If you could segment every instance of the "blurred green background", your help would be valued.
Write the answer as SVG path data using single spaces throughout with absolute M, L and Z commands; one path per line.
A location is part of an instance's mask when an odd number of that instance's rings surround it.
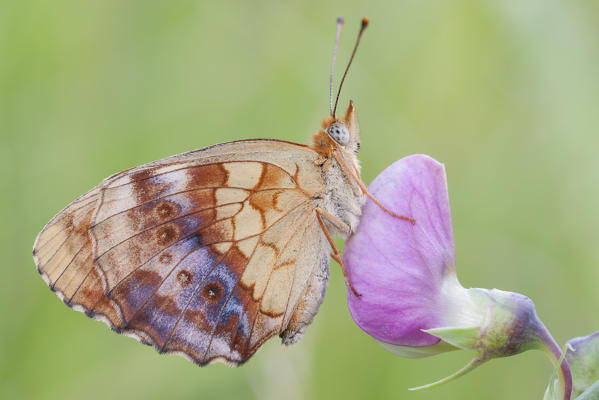
M 112 173 L 173 154 L 223 141 L 264 136 L 306 143 L 328 111 L 328 75 L 337 15 L 346 17 L 338 63 L 344 67 L 363 15 L 371 21 L 341 97 L 343 108 L 350 97 L 355 101 L 361 122 L 363 176 L 367 183 L 394 160 L 412 153 L 428 153 L 447 165 L 460 279 L 465 286 L 493 287 L 525 293 L 535 301 L 539 314 L 559 342 L 599 329 L 599 232 L 599 1 L 374 1 L 362 2 L 204 1 L 4 1 L 0 6 L 0 249 L 2 269 L 0 299 L 0 399 L 161 399 L 165 398 L 348 399 L 540 399 L 552 368 L 540 351 L 490 362 L 462 379 L 434 390 L 412 393 L 405 389 L 441 378 L 465 364 L 470 354 L 456 352 L 422 360 L 405 360 L 386 352 L 350 320 L 340 268 L 333 264 L 328 294 L 319 314 L 300 344 L 284 349 L 277 340 L 270 341 L 241 369 L 215 365 L 202 369 L 177 356 L 162 356 L 126 337 L 111 333 L 107 327 L 65 307 L 37 275 L 30 251 L 37 232 L 62 207 Z

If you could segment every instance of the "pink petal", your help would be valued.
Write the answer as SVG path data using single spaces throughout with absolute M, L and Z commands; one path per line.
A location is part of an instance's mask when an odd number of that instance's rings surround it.
M 357 232 L 346 242 L 344 260 L 352 283 L 360 294 L 359 298 L 348 291 L 348 304 L 353 319 L 363 330 L 380 341 L 403 346 L 426 346 L 435 344 L 440 340 L 420 330 L 442 326 L 442 299 L 440 295 L 443 278 L 448 271 L 455 272 L 455 254 L 445 170 L 442 164 L 425 155 L 412 155 L 399 160 L 383 171 L 370 185 L 369 191 L 385 206 L 396 213 L 415 218 L 415 225 L 387 214 L 369 199 L 365 205 Z

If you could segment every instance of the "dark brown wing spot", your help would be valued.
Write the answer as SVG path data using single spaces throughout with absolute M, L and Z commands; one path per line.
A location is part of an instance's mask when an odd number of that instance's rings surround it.
M 205 317 L 202 312 L 203 311 L 191 310 L 187 309 L 184 313 L 184 318 L 186 319 L 196 326 L 200 330 L 209 330 L 209 325 Z
M 152 200 L 159 196 L 160 193 L 168 189 L 169 183 L 156 182 L 151 179 L 155 174 L 157 170 L 150 168 L 131 175 L 130 179 L 133 186 L 133 192 L 138 204 L 147 202 Z
M 165 313 L 171 315 L 177 315 L 182 311 L 178 307 L 176 302 L 169 296 L 165 296 L 155 295 L 154 300 L 157 307 Z
M 247 337 L 244 337 L 243 333 L 240 328 L 239 325 L 233 337 L 232 344 L 232 349 L 237 352 L 241 354 L 245 354 L 247 350 L 246 346 L 248 339 Z
M 177 273 L 177 279 L 180 284 L 184 286 L 189 285 L 191 282 L 193 277 L 192 273 L 186 270 L 182 270 Z
M 145 180 L 152 177 L 154 174 L 154 169 L 150 168 L 143 170 L 135 173 L 130 176 L 130 181 L 133 182 L 139 181 L 141 180 Z
M 160 263 L 165 264 L 170 264 L 172 260 L 172 255 L 169 253 L 164 253 L 162 254 L 161 254 L 158 260 Z
M 211 302 L 218 302 L 222 298 L 224 290 L 222 285 L 218 281 L 213 281 L 206 284 L 203 288 L 201 292 L 202 297 Z
M 167 245 L 171 243 L 176 237 L 176 231 L 174 227 L 170 225 L 169 225 L 161 227 L 156 233 L 157 237 L 157 240 L 159 245 Z
M 162 219 L 166 218 L 171 217 L 177 214 L 178 212 L 177 206 L 168 201 L 165 201 L 161 202 L 156 206 L 155 211 L 158 217 Z

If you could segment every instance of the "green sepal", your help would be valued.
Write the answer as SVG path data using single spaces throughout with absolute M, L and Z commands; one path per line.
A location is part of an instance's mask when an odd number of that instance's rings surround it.
M 423 330 L 425 332 L 437 337 L 453 346 L 466 350 L 471 350 L 476 349 L 481 339 L 481 334 L 478 327 L 461 328 L 455 327 L 445 327 L 441 328 L 435 328 Z
M 436 344 L 428 346 L 417 347 L 393 345 L 388 343 L 379 342 L 386 350 L 402 357 L 409 358 L 421 358 L 435 355 L 454 350 L 460 349 L 447 343 L 443 341 L 441 341 Z
M 461 369 L 450 375 L 442 379 L 432 383 L 417 387 L 409 388 L 409 390 L 414 391 L 418 390 L 427 389 L 439 386 L 454 380 L 459 377 L 464 375 L 471 371 L 480 365 L 485 361 L 480 359 L 476 358 L 471 360 L 468 364 Z

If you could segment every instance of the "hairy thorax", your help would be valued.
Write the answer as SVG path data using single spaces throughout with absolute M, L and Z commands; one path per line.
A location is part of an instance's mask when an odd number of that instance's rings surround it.
M 327 223 L 327 227 L 333 235 L 346 239 L 352 233 L 356 231 L 361 214 L 361 210 L 365 200 L 365 196 L 362 192 L 357 184 L 352 177 L 347 175 L 334 158 L 327 158 L 322 165 L 322 175 L 325 185 L 325 191 L 323 195 L 321 207 L 345 223 L 349 228 L 349 230 L 331 223 Z M 355 165 L 359 169 L 356 157 L 349 153 L 345 160 L 351 165 Z

